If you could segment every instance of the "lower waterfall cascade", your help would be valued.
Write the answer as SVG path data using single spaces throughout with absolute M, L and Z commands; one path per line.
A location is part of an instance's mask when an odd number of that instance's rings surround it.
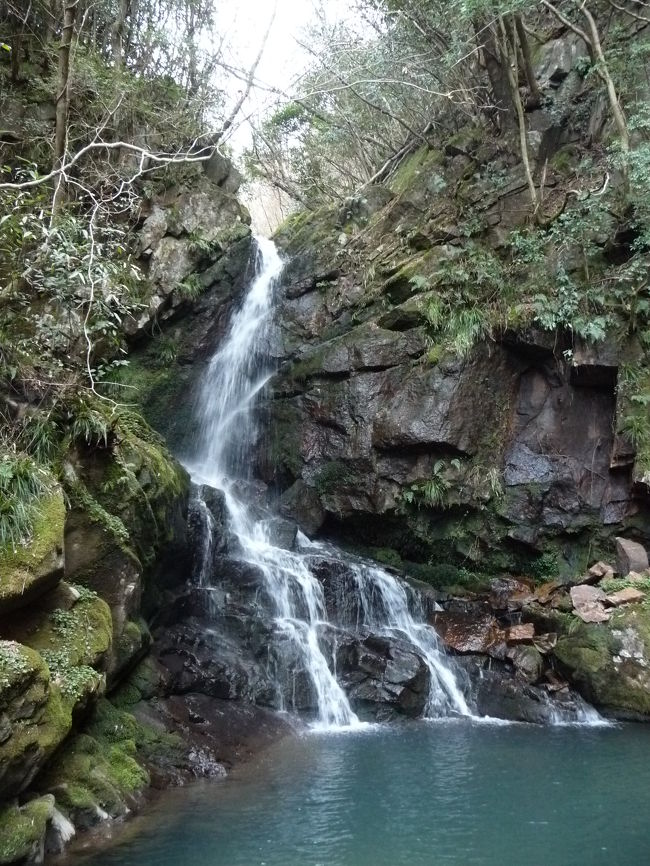
M 184 461 L 193 479 L 203 542 L 195 579 L 202 587 L 210 587 L 214 521 L 201 495 L 206 486 L 222 492 L 230 535 L 235 539 L 236 560 L 256 570 L 263 577 L 263 599 L 273 623 L 274 662 L 271 667 L 278 708 L 290 711 L 296 710 L 294 694 L 297 675 L 305 673 L 314 698 L 315 718 L 311 727 L 318 730 L 347 729 L 362 725 L 337 674 L 337 651 L 350 633 L 371 636 L 374 641 L 396 641 L 423 663 L 425 697 L 421 714 L 426 718 L 473 717 L 470 682 L 461 666 L 445 653 L 434 628 L 428 624 L 419 594 L 401 579 L 377 565 L 344 553 L 329 543 L 311 541 L 298 531 L 290 550 L 276 543 L 273 530 L 275 515 L 255 503 L 250 467 L 259 434 L 256 405 L 274 371 L 269 349 L 273 310 L 273 295 L 284 266 L 272 241 L 258 238 L 255 274 L 239 308 L 233 313 L 226 336 L 212 358 L 201 385 L 196 411 L 198 435 L 191 458 Z M 344 572 L 346 593 L 333 607 L 316 572 L 323 562 Z M 568 721 L 592 724 L 601 720 L 596 712 L 583 703 Z M 553 711 L 549 720 L 562 724 L 566 719 Z

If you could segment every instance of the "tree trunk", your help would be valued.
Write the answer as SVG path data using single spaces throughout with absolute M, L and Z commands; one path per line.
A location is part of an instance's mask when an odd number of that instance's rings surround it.
M 21 58 L 23 45 L 22 44 L 23 40 L 22 31 L 23 27 L 22 23 L 17 18 L 11 40 L 11 80 L 13 84 L 18 83 L 20 76 Z
M 514 126 L 513 108 L 507 70 L 504 66 L 499 47 L 499 36 L 493 24 L 486 25 L 482 22 L 475 24 L 476 38 L 478 45 L 482 47 L 482 54 L 486 71 L 489 78 L 493 101 L 493 108 L 496 114 L 498 128 L 503 132 L 506 128 Z
M 531 107 L 537 107 L 541 104 L 542 96 L 534 72 L 529 44 L 526 31 L 522 19 L 521 14 L 515 14 L 514 19 L 516 34 L 521 50 L 523 65 L 526 78 L 529 87 L 531 99 Z
M 623 154 L 623 172 L 625 184 L 627 185 L 627 158 L 630 148 L 630 136 L 625 115 L 617 94 L 614 82 L 611 76 L 602 47 L 598 30 L 596 23 L 584 0 L 580 5 L 580 9 L 587 22 L 592 48 L 598 64 L 598 73 L 605 85 L 613 117 L 619 134 L 621 150 Z
M 116 68 L 123 64 L 124 57 L 124 34 L 126 18 L 129 12 L 129 0 L 119 0 L 117 14 L 111 30 L 111 42 L 113 61 Z
M 73 38 L 75 20 L 78 0 L 65 0 L 63 23 L 59 52 L 56 103 L 55 139 L 54 148 L 54 170 L 59 169 L 63 164 L 66 150 L 69 92 L 70 51 Z M 53 203 L 53 215 L 57 212 L 60 207 L 65 195 L 65 180 L 62 174 L 56 176 L 55 185 L 55 193 Z
M 515 108 L 519 137 L 520 153 L 533 209 L 534 217 L 537 221 L 540 203 L 538 194 L 534 182 L 529 156 L 526 123 L 523 105 L 519 91 L 518 70 L 518 56 L 515 30 L 512 31 L 512 41 L 511 43 L 503 17 L 499 18 L 500 38 L 498 42 L 502 63 L 507 73 L 511 99 Z

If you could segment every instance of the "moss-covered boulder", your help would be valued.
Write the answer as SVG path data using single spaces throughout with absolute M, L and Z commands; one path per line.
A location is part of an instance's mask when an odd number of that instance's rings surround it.
M 98 595 L 84 587 L 75 587 L 62 582 L 55 590 L 42 597 L 40 604 L 29 611 L 19 620 L 4 625 L 4 634 L 39 652 L 49 669 L 52 680 L 58 687 L 64 700 L 73 712 L 85 707 L 103 691 L 105 684 L 104 672 L 109 661 L 112 644 L 113 626 L 110 608 Z
M 162 581 L 166 567 L 181 579 L 184 575 L 183 559 L 186 552 L 186 512 L 189 489 L 189 479 L 186 472 L 171 456 L 162 442 L 144 421 L 131 413 L 119 421 L 111 446 L 100 449 L 79 447 L 69 468 L 72 507 L 67 516 L 65 529 L 66 579 L 90 588 L 106 601 L 110 608 L 113 622 L 112 650 L 106 667 L 109 680 L 114 679 L 126 667 L 139 658 L 150 642 L 148 630 L 140 618 L 145 590 L 156 596 L 158 577 Z
M 555 652 L 557 659 L 586 698 L 597 706 L 622 715 L 641 716 L 650 716 L 650 611 L 644 605 L 636 604 L 615 611 L 608 623 L 596 624 L 572 622 L 566 633 L 559 637 Z
M 650 718 L 650 609 L 644 604 L 629 604 L 612 611 L 609 621 L 600 623 L 584 623 L 572 613 L 532 603 L 524 609 L 524 618 L 534 622 L 539 630 L 558 633 L 558 640 L 553 652 L 558 668 L 589 702 L 606 712 L 622 718 Z
M 30 538 L 25 544 L 13 545 L 9 542 L 0 548 L 0 616 L 28 604 L 35 598 L 55 585 L 63 574 L 63 540 L 65 513 L 65 507 L 61 488 L 55 488 L 39 500 L 34 507 L 33 527 Z
M 155 750 L 159 741 L 169 739 L 171 735 L 160 734 L 139 723 L 131 714 L 117 708 L 105 698 L 98 702 L 83 732 L 69 739 L 37 781 L 37 789 L 55 794 L 58 805 L 71 819 L 76 826 L 89 826 L 98 822 L 106 813 L 112 817 L 124 816 L 138 800 L 151 779 L 144 764 L 150 750 Z
M 42 862 L 47 827 L 54 814 L 54 796 L 47 795 L 33 799 L 21 806 L 16 803 L 5 805 L 0 811 L 0 864 L 10 864 L 27 862 L 32 863 Z
M 27 787 L 47 760 L 68 734 L 72 723 L 71 705 L 63 699 L 58 685 L 52 681 L 49 669 L 42 657 L 34 650 L 12 641 L 4 641 L 0 643 L 0 795 L 4 798 L 15 795 Z

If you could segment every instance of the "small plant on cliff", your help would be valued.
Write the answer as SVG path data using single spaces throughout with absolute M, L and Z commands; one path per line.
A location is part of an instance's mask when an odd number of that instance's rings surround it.
M 165 365 L 173 363 L 176 359 L 178 350 L 176 342 L 174 339 L 167 336 L 160 336 L 154 345 L 153 352 L 155 359 L 161 364 Z
M 204 287 L 198 275 L 194 273 L 188 276 L 176 286 L 176 291 L 180 297 L 186 300 L 196 300 L 204 292 Z
M 109 415 L 110 407 L 101 405 L 97 402 L 92 403 L 80 398 L 74 405 L 70 432 L 73 440 L 82 440 L 89 445 L 100 445 L 107 446 L 111 427 Z
M 37 511 L 37 504 L 40 498 L 51 491 L 52 482 L 46 471 L 29 456 L 18 453 L 2 455 L 0 462 L 0 547 L 8 544 L 13 546 L 23 543 L 29 538 Z
M 451 487 L 450 481 L 446 478 L 445 473 L 448 467 L 444 460 L 439 460 L 435 464 L 430 478 L 413 484 L 401 493 L 401 501 L 408 505 L 414 505 L 418 507 L 446 508 L 448 493 Z M 459 470 L 461 466 L 459 459 L 455 458 L 449 462 L 449 467 Z
M 24 647 L 13 641 L 0 641 L 0 689 L 7 689 L 18 679 L 23 675 L 28 673 L 31 668 L 30 662 L 24 651 Z

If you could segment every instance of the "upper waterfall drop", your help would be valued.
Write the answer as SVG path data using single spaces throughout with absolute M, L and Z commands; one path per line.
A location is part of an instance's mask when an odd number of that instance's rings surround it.
M 251 456 L 259 434 L 256 425 L 256 402 L 273 373 L 268 351 L 274 292 L 283 264 L 273 242 L 258 238 L 255 275 L 239 309 L 234 312 L 225 338 L 211 360 L 201 387 L 197 416 L 199 434 L 194 458 L 188 465 L 195 482 L 223 490 L 230 526 L 237 540 L 236 560 L 253 568 L 261 575 L 273 620 L 276 643 L 275 680 L 280 705 L 291 709 L 291 695 L 297 673 L 307 674 L 319 713 L 314 727 L 321 729 L 356 727 L 361 724 L 336 676 L 337 641 L 354 629 L 405 645 L 425 665 L 428 694 L 424 712 L 430 716 L 470 715 L 470 710 L 445 653 L 440 649 L 435 631 L 423 621 L 415 621 L 409 605 L 409 592 L 399 580 L 381 568 L 345 556 L 334 547 L 298 540 L 296 549 L 287 550 L 274 544 L 270 530 L 273 516 L 248 502 L 241 482 L 251 478 Z M 358 611 L 357 624 L 343 622 L 344 615 L 329 616 L 324 590 L 314 571 L 318 555 L 345 569 L 350 576 L 348 590 Z M 203 586 L 209 581 L 206 571 L 211 549 L 207 543 L 202 552 L 199 580 Z M 201 508 L 206 532 L 211 532 L 211 522 L 206 508 Z
M 273 303 L 274 288 L 284 266 L 274 243 L 267 238 L 256 238 L 257 247 L 254 278 L 242 305 L 232 318 L 226 339 L 212 358 L 201 389 L 198 410 L 199 439 L 192 468 L 194 473 L 213 486 L 221 487 L 226 478 L 240 477 L 249 456 L 256 432 L 252 409 L 256 397 L 264 387 L 272 372 L 265 349 Z

